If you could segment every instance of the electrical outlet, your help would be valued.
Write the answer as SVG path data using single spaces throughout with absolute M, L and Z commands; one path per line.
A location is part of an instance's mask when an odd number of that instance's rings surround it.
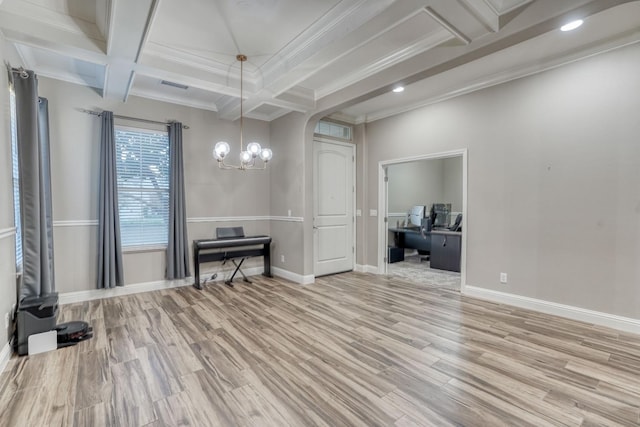
M 288 211 L 288 217 L 291 217 L 292 216 L 292 212 L 290 208 Z
M 500 272 L 500 283 L 506 284 L 507 282 L 507 273 L 502 272 L 501 274 Z
M 10 317 L 8 311 L 5 315 L 5 329 L 9 327 L 9 319 Z
M 285 256 L 283 255 L 281 255 L 281 261 L 284 265 L 285 261 Z

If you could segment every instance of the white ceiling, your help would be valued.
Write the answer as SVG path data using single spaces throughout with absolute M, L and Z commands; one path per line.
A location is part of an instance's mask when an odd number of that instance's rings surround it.
M 640 39 L 640 1 L 611 0 L 134 0 L 0 0 L 0 30 L 21 56 L 22 65 L 40 75 L 96 88 L 104 97 L 124 101 L 131 95 L 216 111 L 222 119 L 239 118 L 239 64 L 235 58 L 238 52 L 249 56 L 244 69 L 244 110 L 247 117 L 270 121 L 292 111 L 308 113 L 328 112 L 354 122 L 373 120 L 533 72 L 595 52 Z M 586 18 L 585 26 L 573 33 L 561 33 L 555 28 L 574 17 Z M 404 83 L 408 89 L 400 95 L 388 92 L 396 83 Z M 183 85 L 186 89 L 165 85 L 162 80 Z

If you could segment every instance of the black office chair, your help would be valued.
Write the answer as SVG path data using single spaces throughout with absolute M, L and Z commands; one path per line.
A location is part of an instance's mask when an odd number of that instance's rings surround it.
M 449 227 L 449 230 L 452 231 L 461 231 L 462 229 L 462 223 L 461 225 L 462 217 L 462 213 L 458 214 L 455 220 L 453 225 Z

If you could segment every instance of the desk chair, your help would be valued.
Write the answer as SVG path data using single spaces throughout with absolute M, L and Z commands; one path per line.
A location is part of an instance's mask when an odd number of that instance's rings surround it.
M 456 218 L 453 225 L 449 227 L 449 230 L 452 231 L 461 231 L 462 227 L 461 220 L 462 222 L 462 215 L 463 214 L 459 213 Z

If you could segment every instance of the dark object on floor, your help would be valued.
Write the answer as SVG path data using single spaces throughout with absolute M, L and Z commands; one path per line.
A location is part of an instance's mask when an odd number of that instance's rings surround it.
M 58 348 L 61 348 L 74 345 L 82 341 L 93 338 L 92 329 L 87 322 L 81 321 L 72 321 L 56 325 Z
M 389 246 L 388 251 L 388 262 L 391 263 L 399 262 L 404 260 L 404 248 L 396 247 Z
M 58 293 L 53 293 L 40 296 L 25 297 L 19 304 L 17 312 L 17 348 L 19 356 L 28 354 L 28 336 L 54 330 L 58 311 Z

